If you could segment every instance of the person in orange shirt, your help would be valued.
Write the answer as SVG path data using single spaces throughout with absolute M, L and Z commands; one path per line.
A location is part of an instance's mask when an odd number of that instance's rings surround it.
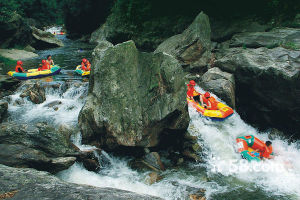
M 49 70 L 50 69 L 50 65 L 49 64 L 46 60 L 42 60 L 42 63 L 38 69 L 38 71 Z
M 209 92 L 204 93 L 206 94 L 200 96 L 200 100 L 201 104 L 204 108 L 206 108 L 210 110 L 216 110 L 218 109 L 217 105 L 218 103 L 215 99 L 215 98 L 211 96 Z
M 22 73 L 26 72 L 25 71 L 22 66 L 23 64 L 23 62 L 19 60 L 18 62 L 17 60 L 17 64 L 15 68 L 15 72 Z
M 193 80 L 192 79 L 189 83 L 188 85 L 187 83 L 188 88 L 187 95 L 190 99 L 194 99 L 196 102 L 200 102 L 200 93 L 198 93 L 195 89 L 196 82 Z
M 256 137 L 254 137 L 254 142 L 252 146 L 250 147 L 255 150 L 254 151 L 259 153 L 259 157 L 262 158 L 266 158 L 270 159 L 274 157 L 275 156 L 271 155 L 273 151 L 272 147 L 272 143 L 273 142 L 269 141 L 264 142 L 259 139 Z
M 82 61 L 81 65 L 81 69 L 84 71 L 90 71 L 91 69 L 91 65 L 89 61 L 85 58 L 83 58 Z
M 262 158 L 266 158 L 268 159 L 275 158 L 273 157 L 275 156 L 271 155 L 273 151 L 272 146 L 272 142 L 270 141 L 266 141 L 263 149 L 260 153 L 260 157 Z

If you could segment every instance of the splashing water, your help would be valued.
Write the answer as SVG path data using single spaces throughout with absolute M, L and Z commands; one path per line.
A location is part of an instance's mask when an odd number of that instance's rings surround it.
M 199 138 L 199 143 L 203 148 L 205 163 L 192 164 L 174 169 L 169 169 L 162 173 L 164 177 L 161 181 L 152 185 L 148 185 L 146 179 L 149 172 L 137 172 L 128 167 L 129 158 L 119 158 L 109 155 L 103 151 L 100 160 L 105 159 L 107 164 L 97 173 L 88 171 L 81 165 L 77 163 L 67 170 L 61 172 L 58 176 L 64 180 L 71 182 L 92 185 L 100 187 L 112 187 L 149 195 L 157 196 L 166 199 L 188 199 L 189 194 L 196 189 L 205 188 L 207 199 L 251 199 L 260 197 L 262 199 L 298 199 L 300 195 L 300 161 L 294 159 L 300 155 L 299 146 L 297 143 L 291 143 L 279 138 L 273 140 L 273 148 L 276 154 L 275 159 L 256 163 L 250 163 L 242 160 L 236 149 L 235 139 L 239 136 L 252 134 L 264 140 L 268 140 L 268 133 L 260 133 L 254 128 L 244 122 L 237 113 L 232 116 L 223 122 L 215 122 L 202 117 L 194 109 L 189 108 L 191 120 L 189 128 L 189 132 Z M 81 149 L 90 147 L 80 145 L 80 134 L 77 134 L 77 142 Z
M 273 141 L 273 148 L 276 155 L 275 159 L 256 163 L 243 162 L 236 150 L 235 137 L 252 134 L 264 140 L 268 140 L 268 133 L 262 133 L 244 122 L 237 113 L 222 122 L 214 122 L 200 116 L 193 108 L 189 108 L 190 118 L 189 132 L 199 138 L 198 142 L 203 151 L 205 163 L 188 164 L 174 169 L 168 169 L 161 174 L 164 178 L 159 182 L 149 185 L 147 179 L 149 172 L 139 172 L 132 169 L 127 165 L 132 158 L 121 158 L 110 155 L 103 151 L 101 155 L 96 155 L 100 161 L 101 170 L 97 173 L 88 171 L 79 163 L 75 163 L 72 167 L 59 173 L 58 177 L 69 182 L 92 185 L 99 187 L 110 187 L 161 197 L 165 199 L 189 199 L 189 194 L 201 189 L 206 189 L 206 199 L 251 199 L 259 197 L 263 199 L 300 199 L 300 161 L 295 158 L 300 157 L 299 143 L 289 143 L 284 139 L 277 138 Z M 80 110 L 84 104 L 88 83 L 73 81 L 66 86 L 66 82 L 56 82 L 60 87 L 46 87 L 46 101 L 41 104 L 35 104 L 25 99 L 21 105 L 14 103 L 25 88 L 23 86 L 14 94 L 10 96 L 9 113 L 9 120 L 30 123 L 45 121 L 54 125 L 68 125 L 77 127 L 77 121 Z M 76 132 L 72 137 L 72 142 L 82 150 L 90 150 L 96 147 L 82 144 L 80 133 Z M 55 101 L 60 101 L 57 111 L 46 105 Z
M 19 97 L 26 87 L 26 85 L 21 86 L 16 93 L 10 96 L 10 102 L 8 111 L 10 116 L 9 119 L 11 121 L 20 121 L 28 123 L 45 122 L 55 125 L 60 125 L 77 126 L 77 119 L 80 111 L 84 103 L 84 99 L 87 92 L 87 88 L 88 83 L 80 82 L 70 82 L 67 87 L 66 82 L 55 82 L 55 84 L 58 84 L 58 87 L 46 87 L 46 101 L 40 104 L 35 104 L 25 98 L 23 100 Z M 16 100 L 24 101 L 20 105 L 16 103 Z M 50 104 L 56 102 L 57 105 L 53 106 L 49 106 Z M 54 109 L 55 106 L 58 109 Z

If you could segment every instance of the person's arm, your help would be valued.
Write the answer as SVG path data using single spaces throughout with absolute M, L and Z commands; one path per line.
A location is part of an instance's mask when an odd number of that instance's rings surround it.
M 200 97 L 201 106 L 205 106 L 203 104 L 203 98 L 201 94 Z
M 54 61 L 52 60 L 51 59 L 50 65 L 54 65 Z
M 209 101 L 208 100 L 207 109 L 211 109 L 211 102 Z

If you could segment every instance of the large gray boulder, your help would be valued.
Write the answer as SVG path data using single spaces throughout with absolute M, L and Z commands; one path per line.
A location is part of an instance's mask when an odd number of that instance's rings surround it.
M 300 29 L 298 28 L 277 28 L 267 32 L 249 32 L 241 33 L 234 35 L 230 41 L 230 46 L 233 47 L 243 47 L 241 46 L 253 48 L 263 47 L 274 48 L 280 46 L 282 46 L 288 48 L 300 49 Z
M 4 97 L 5 96 L 11 95 L 19 86 L 21 82 L 21 81 L 18 80 L 14 78 L 10 77 L 6 75 L 0 75 L 0 98 Z
M 251 122 L 265 127 L 269 126 L 274 127 L 284 128 L 291 131 L 299 130 L 300 116 L 300 111 L 299 107 L 300 103 L 300 51 L 288 50 L 280 47 L 272 49 L 263 48 L 253 49 L 233 48 L 226 51 L 225 56 L 215 62 L 215 66 L 234 75 L 236 83 L 236 89 L 237 107 L 242 116 Z
M 195 18 L 195 19 L 191 25 L 182 33 L 171 37 L 166 40 L 158 46 L 155 52 L 164 52 L 173 56 L 179 60 L 183 65 L 188 65 L 191 71 L 205 71 L 206 67 L 209 62 L 211 58 L 211 40 L 210 42 L 211 32 L 210 25 L 208 16 L 202 12 Z
M 38 57 L 38 54 L 35 54 L 35 53 L 24 50 L 14 49 L 0 49 L 0 56 L 13 60 L 21 60 L 33 58 Z
M 90 82 L 88 96 L 86 102 L 79 115 L 79 125 L 81 129 L 84 142 L 97 142 L 98 144 L 111 149 L 118 146 L 129 146 L 152 147 L 158 144 L 160 135 L 166 129 L 177 131 L 186 130 L 189 120 L 185 97 L 186 88 L 183 77 L 184 73 L 178 61 L 172 56 L 162 53 L 143 53 L 138 51 L 133 41 L 129 41 L 113 46 L 106 42 L 97 46 L 94 52 L 93 67 L 90 77 Z
M 0 173 L 1 177 L 0 182 L 0 195 L 6 198 L 13 200 L 27 200 L 38 199 L 42 200 L 47 199 L 56 199 L 65 200 L 76 199 L 80 200 L 87 199 L 98 199 L 105 200 L 118 199 L 122 200 L 133 199 L 149 200 L 155 199 L 159 199 L 161 198 L 145 195 L 137 194 L 132 192 L 111 188 L 102 188 L 86 185 L 82 185 L 71 183 L 65 182 L 54 176 L 48 173 L 26 168 L 27 169 L 20 169 L 4 166 L 6 165 L 0 165 Z
M 15 12 L 11 12 L 13 13 L 5 13 L 7 14 L 2 13 L 0 13 L 4 15 L 1 15 L 2 20 L 0 22 L 0 48 L 12 48 L 16 46 L 25 46 L 31 43 L 32 41 L 31 29 L 27 24 L 25 20 L 20 15 Z
M 50 32 L 43 31 L 34 27 L 31 27 L 32 31 L 33 41 L 34 42 L 30 45 L 36 49 L 45 49 L 49 48 L 60 47 L 64 46 L 64 45 L 61 40 L 57 39 L 53 34 L 49 33 Z
M 209 69 L 204 75 L 203 73 L 202 79 L 200 84 L 202 88 L 213 93 L 223 100 L 224 101 L 230 106 L 234 108 L 235 108 L 235 82 L 234 77 L 231 73 L 225 72 L 216 67 L 213 68 Z
M 69 137 L 64 134 L 45 124 L 41 123 L 34 125 L 18 123 L 17 124 L 9 123 L 2 123 L 0 126 L 0 164 L 3 164 L 15 167 L 30 167 L 55 173 L 61 170 L 66 169 L 72 165 L 75 162 L 76 158 L 79 154 L 71 145 Z

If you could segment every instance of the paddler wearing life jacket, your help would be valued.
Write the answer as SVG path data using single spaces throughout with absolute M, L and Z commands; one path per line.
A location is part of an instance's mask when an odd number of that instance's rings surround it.
M 17 64 L 15 68 L 15 72 L 22 73 L 26 72 L 25 71 L 22 66 L 23 66 L 23 62 L 19 60 L 18 62 L 17 60 Z
M 85 58 L 83 58 L 82 61 L 81 65 L 81 69 L 84 71 L 90 71 L 91 69 L 91 65 L 89 61 Z
M 188 88 L 187 95 L 190 99 L 194 99 L 196 102 L 200 102 L 200 93 L 198 93 L 195 89 L 196 82 L 193 80 L 191 80 L 187 86 Z
M 38 71 L 48 70 L 51 69 L 50 65 L 49 64 L 46 60 L 42 60 L 42 64 L 40 64 L 40 68 L 39 66 Z
M 270 141 L 266 141 L 264 144 L 262 141 L 255 137 L 254 143 L 252 147 L 255 151 L 259 153 L 259 155 L 261 158 L 265 158 L 270 159 L 275 157 L 272 155 L 271 155 L 273 151 L 272 146 L 272 142 Z M 259 148 L 257 149 L 253 146 L 256 146 L 256 142 L 259 146 Z
M 218 109 L 217 104 L 218 106 L 218 103 L 215 98 L 211 96 L 209 92 L 204 93 L 206 94 L 200 96 L 200 101 L 202 106 L 207 109 L 212 110 L 216 110 Z
M 241 147 L 240 151 L 247 150 L 249 146 L 250 147 L 256 152 L 260 154 L 257 157 L 270 159 L 274 157 L 275 156 L 271 155 L 273 151 L 272 147 L 272 143 L 273 142 L 269 141 L 264 142 L 252 135 L 247 135 L 249 136 L 245 136 L 237 138 L 237 143 L 241 142 Z

